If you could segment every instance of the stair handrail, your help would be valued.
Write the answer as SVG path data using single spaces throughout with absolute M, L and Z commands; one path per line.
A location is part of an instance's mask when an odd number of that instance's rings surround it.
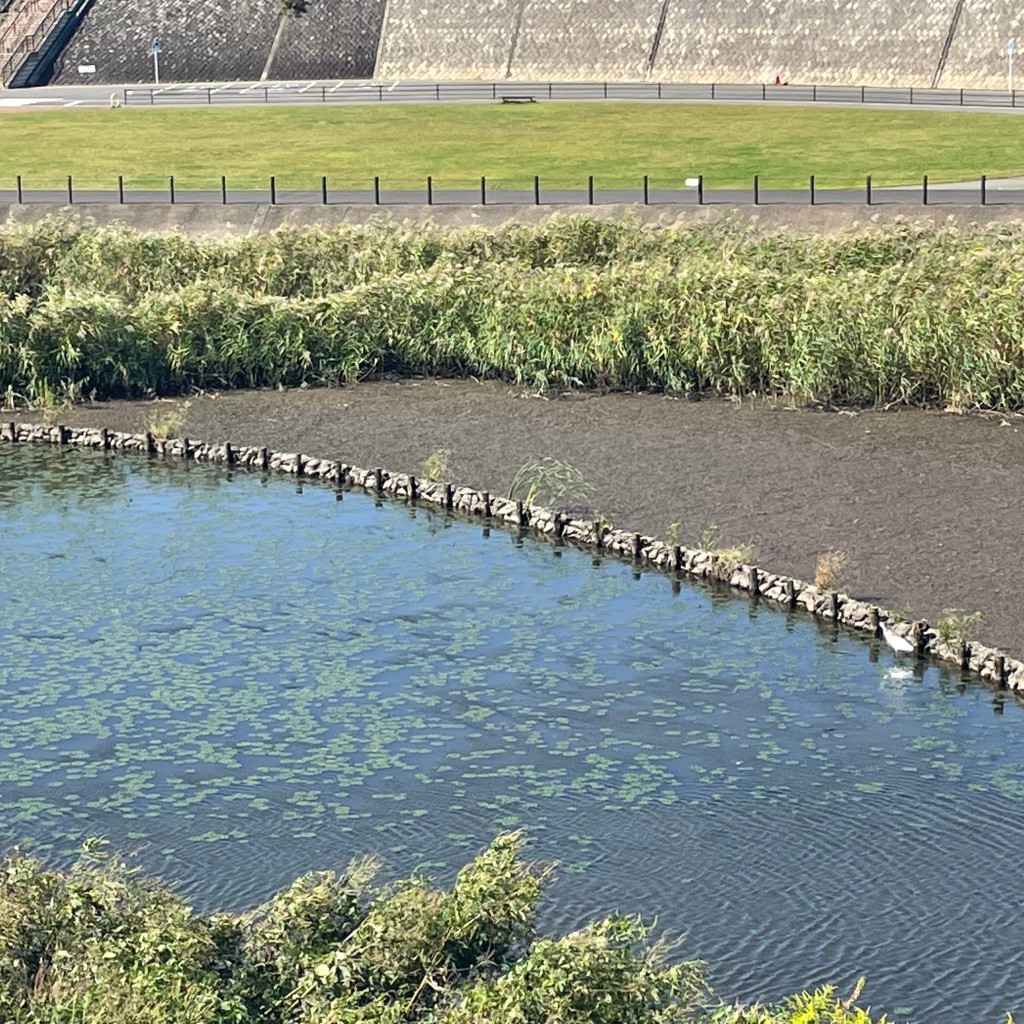
M 54 0 L 49 9 L 32 33 L 26 35 L 16 44 L 7 57 L 0 65 L 0 85 L 6 85 L 26 56 L 40 47 L 61 17 L 74 6 L 77 0 Z M 13 32 L 13 25 L 0 38 L 0 50 L 2 50 L 4 39 Z

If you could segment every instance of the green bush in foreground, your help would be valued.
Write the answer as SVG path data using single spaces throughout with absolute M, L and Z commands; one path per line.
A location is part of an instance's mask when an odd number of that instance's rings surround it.
M 273 233 L 221 242 L 47 222 L 28 228 L 0 228 L 0 392 L 32 401 L 69 397 L 180 393 L 195 389 L 341 383 L 375 373 L 483 377 L 537 389 L 581 385 L 779 396 L 800 404 L 908 404 L 960 408 L 1024 409 L 1024 232 L 1018 227 L 933 228 L 899 225 L 819 238 L 762 235 L 728 222 L 664 230 L 578 218 L 497 229 L 369 226 Z
M 505 833 L 459 872 L 450 890 L 435 889 L 420 877 L 375 887 L 375 862 L 356 862 L 342 873 L 324 872 L 304 876 L 260 907 L 240 915 L 197 915 L 166 887 L 138 877 L 96 840 L 86 844 L 81 859 L 67 872 L 49 870 L 32 858 L 13 852 L 0 865 L 0 1019 L 7 1024 L 217 1024 L 597 1024 L 873 1024 L 866 1012 L 836 999 L 831 988 L 792 997 L 775 1008 L 713 1005 L 698 961 L 668 962 L 664 948 L 636 918 L 611 917 L 559 938 L 538 938 L 534 928 L 535 910 L 550 870 L 523 861 L 520 833 Z

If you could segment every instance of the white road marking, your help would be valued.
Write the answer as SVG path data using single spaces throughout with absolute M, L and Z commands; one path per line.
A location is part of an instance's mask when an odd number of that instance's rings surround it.
M 319 80 L 315 80 L 310 82 L 304 87 L 298 90 L 301 94 L 309 91 L 319 84 Z

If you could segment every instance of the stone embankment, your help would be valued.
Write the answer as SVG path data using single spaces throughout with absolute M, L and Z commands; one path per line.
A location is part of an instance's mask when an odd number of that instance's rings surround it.
M 446 482 L 421 481 L 409 474 L 393 474 L 382 468 L 365 469 L 332 460 L 295 453 L 270 452 L 266 447 L 236 447 L 230 443 L 214 444 L 158 437 L 152 433 L 130 434 L 110 431 L 105 428 L 80 428 L 8 422 L 0 426 L 0 443 L 47 443 L 110 451 L 133 452 L 221 464 L 258 472 L 274 472 L 342 487 L 355 487 L 396 500 L 434 505 L 445 511 L 479 517 L 494 525 L 532 533 L 559 543 L 595 550 L 678 577 L 685 575 L 719 582 L 792 611 L 801 610 L 817 618 L 877 636 L 882 622 L 914 645 L 915 656 L 949 663 L 999 689 L 1024 692 L 1024 664 L 993 648 L 943 633 L 925 621 L 901 622 L 879 607 L 792 577 L 771 573 L 752 565 L 735 563 L 717 552 L 666 543 L 649 536 L 616 529 L 603 521 L 574 517 L 572 513 L 535 505 Z

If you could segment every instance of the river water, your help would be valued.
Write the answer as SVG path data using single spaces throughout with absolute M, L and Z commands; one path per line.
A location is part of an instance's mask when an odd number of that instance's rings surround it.
M 104 835 L 203 909 L 236 909 L 262 900 L 306 870 L 342 866 L 355 855 L 378 853 L 389 877 L 422 870 L 443 881 L 503 828 L 526 827 L 534 856 L 560 862 L 542 917 L 544 928 L 563 929 L 614 910 L 640 913 L 682 940 L 680 954 L 705 958 L 714 989 L 725 998 L 770 999 L 831 980 L 845 989 L 867 974 L 863 1001 L 907 1021 L 977 1024 L 1019 1009 L 1024 938 L 1014 871 L 1024 843 L 1024 719 L 1019 706 L 936 666 L 905 666 L 878 644 L 711 589 L 630 570 L 629 566 L 356 494 L 204 466 L 8 444 L 0 454 L 0 840 L 66 865 L 84 836 Z

